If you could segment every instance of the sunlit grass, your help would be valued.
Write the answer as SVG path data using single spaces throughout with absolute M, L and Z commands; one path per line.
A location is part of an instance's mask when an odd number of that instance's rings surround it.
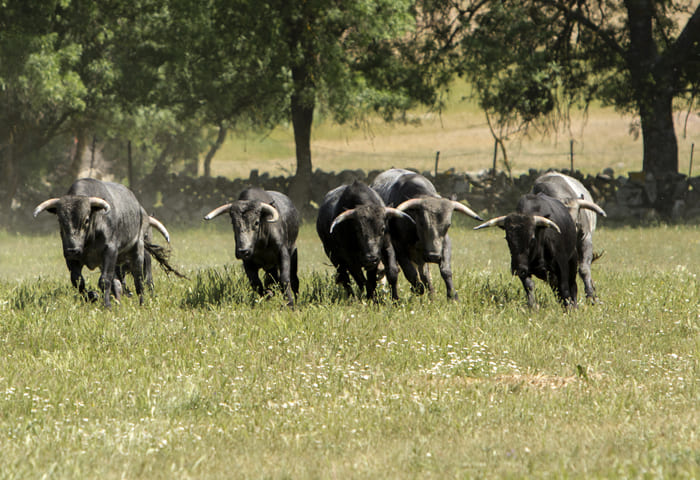
M 156 291 L 142 307 L 131 297 L 106 312 L 100 303 L 85 303 L 73 292 L 62 260 L 58 235 L 0 238 L 0 363 L 0 477 L 5 478 L 231 478 L 577 477 L 630 477 L 697 478 L 700 474 L 700 385 L 700 302 L 700 238 L 697 226 L 617 227 L 604 225 L 596 234 L 596 249 L 607 253 L 594 264 L 594 277 L 603 303 L 564 313 L 543 281 L 536 284 L 540 310 L 528 310 L 520 283 L 509 274 L 507 246 L 500 230 L 473 232 L 465 219 L 453 226 L 455 283 L 461 302 L 448 302 L 436 269 L 437 295 L 432 299 L 412 296 L 404 279 L 400 283 L 401 300 L 394 304 L 382 289 L 379 304 L 347 298 L 335 284 L 312 225 L 303 225 L 299 240 L 301 287 L 297 308 L 288 310 L 281 295 L 261 301 L 250 291 L 239 263 L 233 257 L 231 227 L 173 231 L 173 262 L 187 272 L 190 281 L 168 278 L 156 268 Z M 8 264 L 28 246 L 43 253 Z M 97 283 L 94 271 L 87 282 Z
M 493 163 L 494 142 L 484 115 L 475 103 L 465 85 L 457 83 L 446 99 L 446 108 L 441 113 L 418 110 L 409 114 L 407 123 L 386 124 L 380 118 L 371 118 L 360 127 L 334 124 L 330 119 L 318 116 L 312 131 L 312 161 L 314 168 L 336 172 L 347 169 L 380 170 L 392 167 L 413 168 L 422 171 L 435 171 L 436 152 L 440 152 L 438 169 L 474 172 L 491 167 Z M 642 140 L 630 132 L 636 117 L 617 112 L 613 109 L 593 106 L 586 112 L 573 110 L 569 125 L 562 125 L 558 131 L 539 132 L 532 130 L 528 136 L 512 136 L 505 141 L 510 162 L 514 173 L 526 172 L 530 169 L 570 168 L 570 140 L 574 140 L 574 167 L 584 172 L 595 174 L 611 167 L 619 176 L 642 169 Z M 292 125 L 282 125 L 269 133 L 233 132 L 214 159 L 212 169 L 214 175 L 247 178 L 252 168 L 275 175 L 292 175 L 296 170 Z M 689 169 L 691 146 L 700 140 L 700 117 L 679 111 L 674 118 L 679 146 L 679 170 L 686 175 Z M 503 169 L 502 158 L 499 152 L 498 168 Z

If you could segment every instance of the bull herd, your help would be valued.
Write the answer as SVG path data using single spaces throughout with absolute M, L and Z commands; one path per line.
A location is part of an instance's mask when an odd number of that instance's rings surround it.
M 535 306 L 532 275 L 547 281 L 564 307 L 577 307 L 577 272 L 581 275 L 587 298 L 595 300 L 596 294 L 591 275 L 591 264 L 594 258 L 592 238 L 596 225 L 596 214 L 606 216 L 582 184 L 573 178 L 556 172 L 546 173 L 537 179 L 531 192 L 521 197 L 513 213 L 486 221 L 462 203 L 441 197 L 426 177 L 408 170 L 391 169 L 379 174 L 370 186 L 358 181 L 337 187 L 326 194 L 318 213 L 316 228 L 325 252 L 337 270 L 337 280 L 351 296 L 353 292 L 351 277 L 367 298 L 376 299 L 377 281 L 385 274 L 393 299 L 398 299 L 397 281 L 401 269 L 415 293 L 434 292 L 428 264 L 437 263 L 449 298 L 457 300 L 451 269 L 451 242 L 448 232 L 455 210 L 481 222 L 474 230 L 495 226 L 504 229 L 511 256 L 511 272 L 521 280 L 530 306 Z M 100 294 L 86 290 L 81 268 L 100 269 L 99 285 L 107 308 L 113 295 L 118 301 L 125 289 L 125 275 L 131 273 L 139 300 L 143 304 L 144 285 L 153 287 L 151 264 L 153 257 L 167 271 L 182 276 L 168 261 L 168 249 L 154 243 L 152 227 L 169 242 L 169 235 L 162 223 L 148 214 L 130 190 L 122 185 L 93 179 L 80 179 L 75 182 L 64 196 L 43 201 L 33 212 L 34 217 L 45 211 L 55 214 L 59 223 L 64 255 L 73 286 L 85 297 L 94 301 Z M 206 221 L 228 212 L 232 222 L 235 239 L 235 257 L 241 260 L 251 287 L 261 295 L 266 295 L 274 284 L 280 285 L 289 305 L 293 305 L 299 290 L 297 240 L 300 216 L 290 199 L 282 193 L 248 187 L 235 201 L 219 206 L 205 216 Z M 263 281 L 259 277 L 259 269 L 264 270 Z

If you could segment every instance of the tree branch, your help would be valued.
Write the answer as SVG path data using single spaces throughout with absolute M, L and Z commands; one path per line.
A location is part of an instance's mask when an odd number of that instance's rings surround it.
M 624 57 L 626 53 L 625 49 L 607 32 L 580 11 L 570 9 L 567 5 L 555 0 L 536 0 L 537 3 L 555 8 L 561 12 L 570 20 L 574 21 L 594 33 L 612 50 L 616 53 Z

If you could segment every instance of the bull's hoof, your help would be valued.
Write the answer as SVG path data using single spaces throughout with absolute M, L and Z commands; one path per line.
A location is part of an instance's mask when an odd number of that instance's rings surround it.
M 99 297 L 99 293 L 98 292 L 93 290 L 89 290 L 88 292 L 87 290 L 86 296 L 87 300 L 91 302 L 95 302 L 98 301 Z

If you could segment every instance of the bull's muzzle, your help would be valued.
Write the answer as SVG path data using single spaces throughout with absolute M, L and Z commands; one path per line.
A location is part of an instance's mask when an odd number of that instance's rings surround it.
M 363 260 L 363 263 L 366 268 L 370 267 L 374 267 L 378 265 L 380 260 L 378 256 L 373 254 L 366 254 Z
M 426 253 L 424 256 L 424 260 L 428 263 L 440 263 L 440 262 L 442 258 L 440 254 L 430 253 Z
M 250 258 L 252 255 L 252 250 L 248 248 L 237 248 L 235 252 L 235 255 L 237 259 L 245 260 Z
M 67 258 L 76 258 L 81 256 L 82 254 L 82 248 L 80 247 L 70 247 L 64 249 L 64 256 Z

